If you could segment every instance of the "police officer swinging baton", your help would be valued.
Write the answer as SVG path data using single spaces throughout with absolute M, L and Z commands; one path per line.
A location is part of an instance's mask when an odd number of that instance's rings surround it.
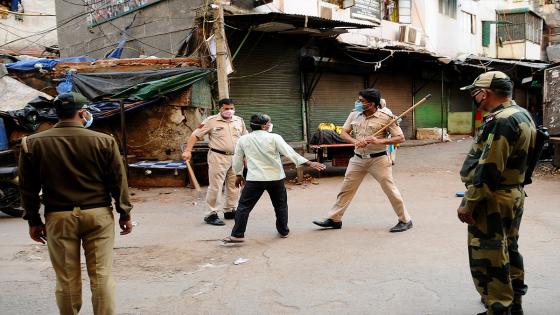
M 372 135 L 374 138 L 394 123 L 403 116 L 410 112 L 411 111 L 415 108 L 421 105 L 429 99 L 433 95 L 429 94 L 423 98 L 411 107 L 398 116 L 394 118 L 387 124 Z

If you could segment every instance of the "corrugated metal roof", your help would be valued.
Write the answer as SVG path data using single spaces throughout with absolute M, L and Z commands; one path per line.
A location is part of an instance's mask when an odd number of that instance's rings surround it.
M 320 17 L 295 14 L 288 14 L 273 12 L 269 13 L 263 14 L 242 14 L 225 16 L 225 21 L 230 25 L 241 28 L 247 28 L 269 22 L 274 22 L 290 24 L 298 28 L 330 29 L 337 28 L 354 28 L 358 29 L 378 27 L 380 23 L 366 24 L 328 19 Z
M 540 63 L 535 62 L 531 62 L 520 60 L 510 60 L 485 57 L 474 55 L 470 55 L 464 60 L 468 62 L 470 60 L 478 62 L 481 61 L 487 63 L 487 67 L 492 63 L 515 65 L 525 67 L 537 69 L 543 69 L 548 67 L 549 63 L 544 62 Z

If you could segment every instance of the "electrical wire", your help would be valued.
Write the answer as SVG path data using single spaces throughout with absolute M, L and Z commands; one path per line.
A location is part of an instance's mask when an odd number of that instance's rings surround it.
M 261 74 L 263 74 L 270 71 L 279 66 L 278 64 L 259 72 L 247 75 L 234 77 L 229 77 L 229 79 L 238 79 L 250 77 L 257 76 Z
M 26 38 L 24 38 L 18 34 L 11 31 L 3 27 L 4 25 L 0 23 L 0 30 L 2 30 L 10 34 L 19 38 L 25 39 L 26 40 L 32 43 L 36 43 L 31 40 Z M 48 47 L 50 47 L 44 45 L 38 44 L 39 46 Z
M 31 13 L 19 12 L 12 11 L 4 9 L 0 9 L 0 13 L 5 13 L 17 15 L 22 16 L 29 16 L 42 17 L 40 16 L 49 17 L 54 17 L 57 15 L 53 14 L 49 14 L 32 12 Z
M 0 45 L 0 48 L 11 44 L 18 41 L 22 40 L 39 35 L 40 35 L 51 32 L 60 28 L 81 17 L 83 17 L 90 13 L 86 12 L 85 13 L 81 13 L 72 17 L 58 25 L 52 28 L 42 31 L 36 33 L 32 35 L 27 36 L 18 38 Z

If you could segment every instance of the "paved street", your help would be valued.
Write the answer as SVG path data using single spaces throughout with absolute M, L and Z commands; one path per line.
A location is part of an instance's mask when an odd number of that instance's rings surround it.
M 483 310 L 468 271 L 466 244 L 466 226 L 457 220 L 455 211 L 460 200 L 454 193 L 463 189 L 457 173 L 472 140 L 401 149 L 394 172 L 415 226 L 411 231 L 398 234 L 387 233 L 397 220 L 386 198 L 372 178 L 366 178 L 344 218 L 342 230 L 318 230 L 310 221 L 324 217 L 335 200 L 344 170 L 331 168 L 313 183 L 302 185 L 288 184 L 291 235 L 287 240 L 276 236 L 272 207 L 267 196 L 259 202 L 249 221 L 246 244 L 233 247 L 221 247 L 217 240 L 228 235 L 233 224 L 230 220 L 225 227 L 207 226 L 202 221 L 205 205 L 192 190 L 184 189 L 167 189 L 133 190 L 134 219 L 138 224 L 130 236 L 117 236 L 114 271 L 117 282 L 117 307 L 120 314 L 468 314 L 472 315 Z M 526 314 L 558 314 L 560 309 L 560 274 L 556 271 L 560 265 L 560 177 L 539 177 L 527 189 L 526 209 L 521 228 L 520 248 L 526 262 L 526 279 L 529 289 L 524 301 Z M 54 273 L 49 263 L 46 247 L 32 242 L 28 237 L 26 222 L 0 214 L 0 314 L 56 314 L 54 291 Z M 83 314 L 91 314 L 90 291 L 85 281 Z M 247 258 L 248 262 L 238 265 L 232 263 L 239 258 Z

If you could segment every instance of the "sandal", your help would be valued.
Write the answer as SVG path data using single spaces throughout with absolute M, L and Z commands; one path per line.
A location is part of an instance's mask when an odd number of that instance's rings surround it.
M 230 236 L 229 236 L 221 240 L 225 244 L 237 244 L 246 242 L 244 240 L 244 239 L 233 238 Z

